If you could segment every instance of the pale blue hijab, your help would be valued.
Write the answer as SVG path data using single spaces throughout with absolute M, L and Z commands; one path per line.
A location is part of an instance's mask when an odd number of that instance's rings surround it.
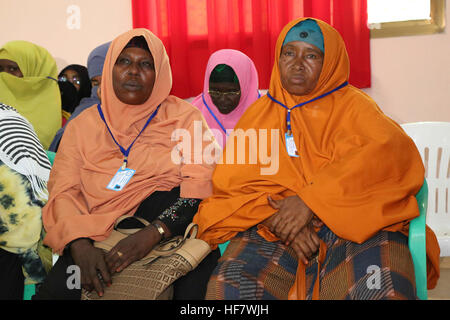
M 324 53 L 324 42 L 323 35 L 316 21 L 311 19 L 307 19 L 300 22 L 289 30 L 287 34 L 283 43 L 283 47 L 287 43 L 295 41 L 302 41 L 314 45 L 318 48 Z

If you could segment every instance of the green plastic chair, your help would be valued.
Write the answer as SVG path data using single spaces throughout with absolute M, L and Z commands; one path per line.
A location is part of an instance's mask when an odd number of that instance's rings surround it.
M 24 286 L 24 291 L 23 300 L 31 300 L 31 298 L 35 293 L 35 285 L 33 284 L 29 284 Z M 56 153 L 51 151 L 46 150 L 47 156 L 51 164 L 53 165 L 54 160 Z
M 31 300 L 31 298 L 35 293 L 35 285 L 33 284 L 29 284 L 24 286 L 24 291 L 23 300 Z
M 427 285 L 426 262 L 426 244 L 425 231 L 428 197 L 428 187 L 426 179 L 425 179 L 423 184 L 416 196 L 416 198 L 419 208 L 420 215 L 411 221 L 409 229 L 408 245 L 411 253 L 414 266 L 416 285 L 416 292 L 419 299 L 423 300 L 427 300 Z M 220 252 L 222 256 L 224 252 L 230 241 L 228 241 L 219 245 Z
M 54 160 L 56 153 L 51 151 L 46 150 L 47 156 L 51 164 L 53 165 Z
M 425 179 L 423 184 L 416 196 L 417 202 L 419 207 L 420 215 L 410 222 L 408 243 L 414 265 L 417 295 L 420 300 L 427 300 L 428 296 L 427 286 L 426 257 L 426 220 L 428 201 L 428 185 L 426 179 Z
M 225 243 L 222 243 L 218 245 L 221 255 L 222 256 L 226 249 L 230 241 L 226 241 Z

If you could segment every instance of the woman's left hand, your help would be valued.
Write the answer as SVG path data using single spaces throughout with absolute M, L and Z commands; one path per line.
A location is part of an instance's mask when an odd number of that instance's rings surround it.
M 302 261 L 307 266 L 309 259 L 311 259 L 314 254 L 319 250 L 320 246 L 320 239 L 314 229 L 312 222 L 306 226 L 302 229 L 300 231 L 295 237 L 293 241 L 291 242 L 290 247 L 294 249 L 295 252 L 299 261 Z
M 141 259 L 147 255 L 152 250 L 154 246 L 160 242 L 161 236 L 153 226 L 149 226 L 133 234 L 128 236 L 117 243 L 115 247 L 110 250 L 105 256 L 106 263 L 111 274 L 115 272 L 120 272 L 132 263 Z

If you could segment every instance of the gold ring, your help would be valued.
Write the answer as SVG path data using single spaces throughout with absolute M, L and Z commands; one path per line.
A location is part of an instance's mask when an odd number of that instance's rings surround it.
M 117 255 L 120 257 L 124 254 L 119 251 L 117 251 Z

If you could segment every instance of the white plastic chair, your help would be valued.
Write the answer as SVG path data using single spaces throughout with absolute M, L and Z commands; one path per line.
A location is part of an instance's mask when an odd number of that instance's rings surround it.
M 425 175 L 428 185 L 428 208 L 427 212 L 426 223 L 436 234 L 441 250 L 441 256 L 450 256 L 450 198 L 449 194 L 450 184 L 450 122 L 415 122 L 401 125 L 404 130 L 414 141 L 422 157 L 425 168 Z

